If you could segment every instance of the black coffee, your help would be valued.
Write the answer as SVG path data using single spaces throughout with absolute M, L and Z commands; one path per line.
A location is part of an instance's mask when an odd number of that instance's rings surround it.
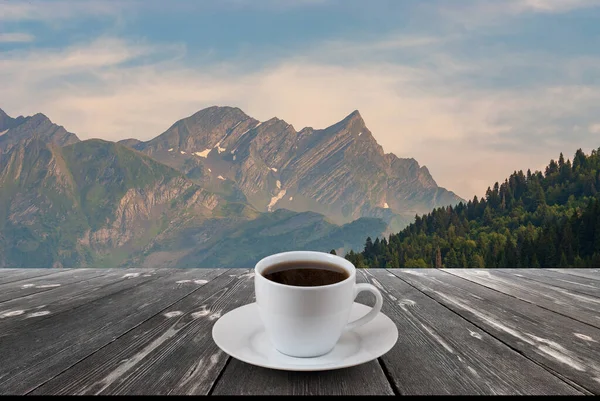
M 282 262 L 281 263 L 268 267 L 261 274 L 267 279 L 282 284 L 293 286 L 310 287 L 328 285 L 338 283 L 350 277 L 347 271 L 335 265 L 323 262 L 305 261 Z

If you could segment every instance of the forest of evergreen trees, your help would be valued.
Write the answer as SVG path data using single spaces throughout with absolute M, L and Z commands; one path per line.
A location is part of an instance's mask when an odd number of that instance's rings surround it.
M 345 256 L 358 267 L 424 267 L 600 267 L 600 195 L 597 190 L 600 186 L 600 148 L 587 155 L 580 149 L 576 153 L 572 162 L 561 155 L 558 161 L 552 160 L 543 172 L 514 172 L 503 184 L 496 183 L 493 188 L 488 188 L 484 198 L 477 198 L 453 207 L 439 208 L 424 216 L 416 216 L 415 222 L 399 233 L 380 240 L 367 238 L 364 251 L 359 253 L 351 252 Z

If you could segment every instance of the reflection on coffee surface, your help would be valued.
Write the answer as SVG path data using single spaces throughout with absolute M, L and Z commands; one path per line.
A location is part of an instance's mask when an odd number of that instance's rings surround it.
M 261 273 L 265 278 L 277 283 L 293 286 L 309 287 L 329 285 L 343 281 L 349 277 L 349 273 L 344 269 L 332 264 L 322 262 L 308 261 L 293 261 L 280 263 L 267 268 Z

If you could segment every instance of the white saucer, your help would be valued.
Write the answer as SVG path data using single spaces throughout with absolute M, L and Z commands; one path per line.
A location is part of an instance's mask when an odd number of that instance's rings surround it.
M 264 330 L 255 302 L 238 308 L 222 316 L 213 327 L 212 333 L 214 341 L 224 352 L 237 359 L 247 363 L 267 368 L 292 371 L 318 371 L 338 369 L 358 365 L 376 359 L 390 350 L 396 342 L 398 337 L 397 327 L 391 319 L 380 313 L 369 323 L 343 334 L 334 349 L 326 355 L 312 358 L 295 358 L 280 353 L 273 347 Z M 366 314 L 372 308 L 355 302 L 352 307 L 350 322 Z

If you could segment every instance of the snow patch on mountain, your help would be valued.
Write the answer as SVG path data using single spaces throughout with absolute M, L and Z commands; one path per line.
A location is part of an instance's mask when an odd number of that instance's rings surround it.
M 206 149 L 203 151 L 199 152 L 195 152 L 194 154 L 200 157 L 202 157 L 206 158 L 209 153 L 210 153 L 211 149 Z
M 271 212 L 274 205 L 285 196 L 286 192 L 285 188 L 284 190 L 283 188 L 276 196 L 272 197 L 268 206 L 267 207 L 268 211 Z

